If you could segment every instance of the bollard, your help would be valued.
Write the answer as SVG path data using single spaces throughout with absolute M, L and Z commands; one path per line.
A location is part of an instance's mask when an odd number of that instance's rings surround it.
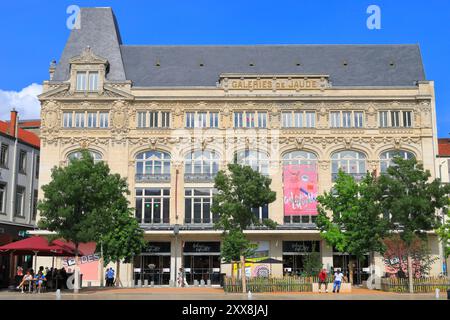
M 144 286 L 147 287 L 148 285 L 148 279 L 145 279 L 144 282 Z
M 138 282 L 138 287 L 141 287 L 142 285 L 142 280 L 139 279 Z
M 173 280 L 169 280 L 169 286 L 172 287 L 174 286 L 174 281 Z
M 91 287 L 91 281 L 88 281 L 87 284 L 88 287 Z
M 198 280 L 194 280 L 194 286 L 198 287 L 199 285 L 199 284 Z
M 450 300 L 450 289 L 448 289 L 447 292 L 447 300 Z
M 205 282 L 202 278 L 200 281 L 200 286 L 203 287 L 205 286 Z
M 207 286 L 210 287 L 211 287 L 211 281 L 209 278 L 207 281 Z
M 154 287 L 154 281 L 151 281 L 150 284 L 151 287 Z
M 56 300 L 61 300 L 61 293 L 60 289 L 57 289 L 56 294 Z
M 252 298 L 252 294 L 250 290 L 248 292 L 248 300 L 251 300 Z
M 437 288 L 435 290 L 435 295 L 436 299 L 439 299 L 440 295 L 440 290 L 441 289 Z

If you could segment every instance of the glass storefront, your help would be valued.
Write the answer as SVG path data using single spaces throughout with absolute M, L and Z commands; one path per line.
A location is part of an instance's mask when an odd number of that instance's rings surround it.
M 155 285 L 168 285 L 170 280 L 170 262 L 171 258 L 170 253 L 170 242 L 149 242 L 141 255 L 135 257 L 134 264 L 134 281 L 136 286 L 140 279 L 143 286 L 147 279 L 149 286 L 153 281 Z
M 185 272 L 186 280 L 189 285 L 193 285 L 195 280 L 197 280 L 199 284 L 202 279 L 206 285 L 210 279 L 212 284 L 220 284 L 220 242 L 185 242 L 183 252 L 183 263 Z
M 361 285 L 363 281 L 367 280 L 370 274 L 369 268 L 370 264 L 368 255 L 366 255 L 361 259 L 357 259 L 356 256 L 338 252 L 334 251 L 333 254 L 333 268 L 335 269 L 339 268 L 342 272 L 347 278 L 350 283 L 351 280 L 353 285 Z
M 304 271 L 304 259 L 306 254 L 313 252 L 320 252 L 320 241 L 283 241 L 283 275 L 301 275 Z

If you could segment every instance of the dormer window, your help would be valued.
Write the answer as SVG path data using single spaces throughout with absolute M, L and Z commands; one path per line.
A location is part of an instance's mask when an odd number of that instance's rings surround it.
M 82 51 L 81 55 L 73 57 L 70 61 L 70 65 L 71 75 L 70 79 L 72 92 L 76 91 L 82 93 L 95 92 L 102 93 L 104 87 L 105 79 L 108 68 L 108 61 L 105 59 L 95 55 L 89 46 Z
M 87 87 L 86 74 L 86 72 L 77 72 L 77 80 L 76 85 L 77 91 L 85 91 Z
M 89 88 L 89 91 L 97 91 L 98 89 L 98 78 L 99 80 L 98 72 L 94 72 L 90 71 L 92 72 L 77 72 L 76 85 L 76 90 L 79 91 L 85 91 Z

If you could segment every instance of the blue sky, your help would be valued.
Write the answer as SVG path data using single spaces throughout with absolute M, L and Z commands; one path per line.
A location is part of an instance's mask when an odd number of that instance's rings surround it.
M 279 1 L 250 0 L 204 1 L 146 1 L 142 0 L 112 1 L 74 1 L 59 0 L 21 1 L 17 0 L 0 2 L 0 37 L 2 44 L 0 55 L 0 118 L 5 118 L 11 104 L 28 104 L 28 98 L 37 92 L 42 81 L 47 79 L 49 62 L 53 59 L 58 60 L 69 34 L 66 24 L 68 6 L 74 4 L 81 6 L 112 6 L 118 19 L 123 42 L 128 44 L 340 44 L 420 43 L 427 79 L 435 81 L 438 129 L 440 137 L 450 136 L 450 93 L 448 76 L 450 72 L 450 0 L 395 0 L 365 0 Z M 369 30 L 366 26 L 367 15 L 366 10 L 371 3 L 381 7 L 381 30 Z M 24 110 L 25 116 L 33 117 L 39 113 Z

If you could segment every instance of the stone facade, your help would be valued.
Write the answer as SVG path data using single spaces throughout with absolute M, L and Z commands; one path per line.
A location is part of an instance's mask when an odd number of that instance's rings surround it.
M 318 171 L 318 193 L 332 188 L 333 166 L 332 156 L 341 151 L 355 151 L 362 154 L 363 172 L 350 172 L 356 175 L 374 171 L 378 173 L 382 170 L 380 158 L 383 152 L 407 151 L 421 161 L 434 177 L 436 173 L 435 158 L 437 153 L 434 81 L 421 80 L 410 86 L 334 86 L 327 75 L 312 76 L 300 73 L 289 75 L 282 73 L 269 75 L 242 73 L 233 77 L 255 84 L 251 87 L 237 83 L 234 91 L 230 82 L 233 76 L 218 73 L 218 82 L 209 86 L 142 87 L 133 85 L 132 79 L 108 79 L 107 74 L 111 62 L 92 47 L 85 48 L 69 59 L 70 72 L 66 80 L 45 81 L 43 94 L 39 97 L 42 105 L 40 186 L 50 182 L 50 170 L 53 166 L 64 165 L 71 153 L 85 147 L 94 152 L 109 165 L 112 171 L 126 177 L 131 191 L 129 198 L 132 207 L 138 205 L 136 191 L 143 189 L 170 189 L 168 217 L 157 221 L 145 222 L 146 207 L 142 206 L 142 226 L 147 240 L 154 243 L 171 242 L 165 258 L 152 258 L 167 274 L 166 282 L 175 280 L 175 271 L 181 266 L 194 269 L 196 258 L 200 253 L 186 254 L 183 248 L 195 242 L 220 242 L 220 231 L 213 230 L 211 221 L 196 223 L 185 218 L 187 189 L 212 189 L 213 183 L 209 176 L 190 176 L 186 170 L 187 156 L 191 151 L 212 152 L 218 157 L 214 160 L 220 170 L 233 160 L 237 151 L 254 150 L 265 155 L 272 188 L 278 195 L 276 201 L 268 206 L 268 217 L 280 224 L 276 230 L 251 230 L 247 232 L 251 240 L 268 242 L 269 256 L 278 260 L 295 259 L 283 253 L 283 245 L 289 241 L 320 241 L 320 248 L 324 265 L 345 268 L 348 261 L 340 258 L 322 241 L 311 217 L 294 221 L 283 214 L 283 156 L 294 151 L 305 151 L 313 155 Z M 138 160 L 142 152 L 163 152 L 170 156 L 168 171 L 157 177 L 139 175 Z M 312 112 L 314 120 L 311 126 L 286 127 L 283 118 L 287 112 Z M 349 125 L 333 125 L 332 112 L 362 112 L 362 123 L 356 127 L 353 119 Z M 96 72 L 95 90 L 77 90 L 77 72 Z M 245 113 L 243 122 L 259 113 L 267 115 L 262 124 L 236 127 L 236 115 L 239 111 Z M 294 78 L 309 80 L 319 79 L 319 85 L 310 87 L 281 87 L 292 82 Z M 217 266 L 214 258 L 210 258 L 206 269 L 229 273 L 227 265 Z M 430 245 L 434 255 L 440 255 L 435 235 L 430 235 Z M 381 126 L 380 111 L 388 111 L 389 125 Z M 146 124 L 153 121 L 149 112 L 158 112 L 158 125 L 152 127 Z M 98 126 L 100 112 L 107 114 L 107 126 Z M 96 113 L 94 127 L 86 127 L 91 113 Z M 194 128 L 188 128 L 188 118 L 195 114 Z M 210 112 L 218 115 L 217 124 L 211 125 Z M 438 262 L 432 269 L 433 275 L 441 272 Z M 76 117 L 82 117 L 86 123 L 75 125 Z M 165 112 L 169 114 L 168 123 L 161 124 Z M 399 119 L 391 120 L 391 113 L 397 111 Z M 136 260 L 134 268 L 140 269 L 143 262 Z M 378 266 L 383 267 L 382 258 L 377 256 Z M 175 236 L 174 225 L 179 225 L 179 233 Z M 260 82 L 262 78 L 268 79 L 268 84 Z M 407 119 L 402 118 L 404 112 L 408 112 Z M 129 273 L 128 281 L 134 276 Z M 399 121 L 395 126 L 391 121 Z M 158 256 L 152 253 L 147 256 Z

